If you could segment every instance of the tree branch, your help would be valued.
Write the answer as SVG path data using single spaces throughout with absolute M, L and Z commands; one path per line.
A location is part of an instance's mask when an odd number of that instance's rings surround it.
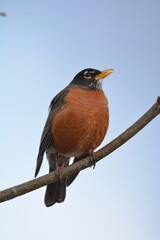
M 160 114 L 160 97 L 158 97 L 157 100 L 153 106 L 138 120 L 130 127 L 126 130 L 120 135 L 108 144 L 95 153 L 96 154 L 98 158 L 97 162 L 118 148 L 131 138 L 143 128 L 159 114 Z M 35 179 L 16 186 L 10 188 L 2 191 L 0 193 L 0 202 L 3 202 L 14 198 L 32 191 L 59 180 L 60 180 L 60 176 L 57 176 L 55 172 L 53 172 L 40 177 Z M 67 167 L 66 167 L 61 170 L 61 178 L 64 178 L 71 175 L 76 173 L 86 168 L 91 166 L 91 162 L 89 157 L 87 157 Z
M 6 13 L 4 12 L 0 12 L 0 16 L 6 17 L 4 16 L 6 16 Z

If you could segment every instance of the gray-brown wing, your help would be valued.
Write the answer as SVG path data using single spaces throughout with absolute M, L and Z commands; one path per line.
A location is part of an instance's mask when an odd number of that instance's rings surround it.
M 51 102 L 50 106 L 49 110 L 50 109 L 48 117 L 42 133 L 42 137 L 41 138 L 39 150 L 37 158 L 37 164 L 35 172 L 35 178 L 38 174 L 43 160 L 44 153 L 49 146 L 54 145 L 54 141 L 51 130 L 54 117 L 56 113 L 61 107 L 65 102 L 65 100 L 64 99 L 67 94 L 69 90 L 68 87 L 67 87 L 55 96 Z

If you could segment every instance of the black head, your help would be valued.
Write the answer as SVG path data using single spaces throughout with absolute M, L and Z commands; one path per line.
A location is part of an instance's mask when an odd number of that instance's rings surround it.
M 83 88 L 91 90 L 101 90 L 102 88 L 102 79 L 112 73 L 113 70 L 111 69 L 106 70 L 102 71 L 96 70 L 98 69 L 87 68 L 78 73 L 74 78 L 70 84 L 74 85 L 79 88 Z

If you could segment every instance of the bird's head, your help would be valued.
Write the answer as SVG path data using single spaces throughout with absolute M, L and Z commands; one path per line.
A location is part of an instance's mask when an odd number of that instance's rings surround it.
M 73 85 L 78 88 L 82 88 L 90 90 L 101 90 L 102 88 L 102 79 L 106 77 L 112 73 L 113 71 L 112 69 L 108 69 L 103 71 L 96 70 L 98 69 L 87 68 L 78 73 L 74 78 L 70 84 Z

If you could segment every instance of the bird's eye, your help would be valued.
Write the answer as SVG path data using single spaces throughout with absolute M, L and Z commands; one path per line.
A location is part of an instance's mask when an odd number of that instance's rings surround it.
M 87 78 L 91 78 L 91 74 L 87 71 L 84 73 L 84 77 Z
M 90 73 L 88 73 L 84 76 L 89 77 L 91 76 Z

